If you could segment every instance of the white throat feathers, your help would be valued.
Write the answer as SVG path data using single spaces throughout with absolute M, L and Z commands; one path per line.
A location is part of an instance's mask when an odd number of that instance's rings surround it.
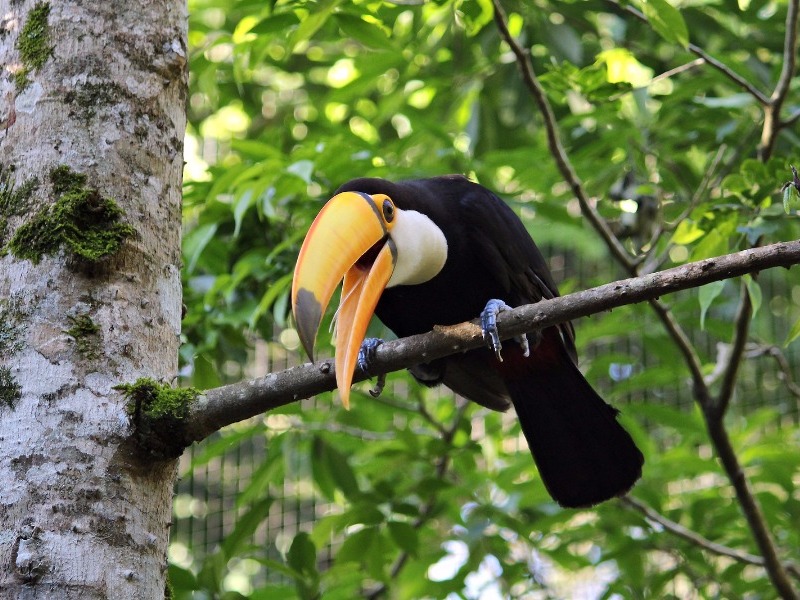
M 394 226 L 390 234 L 397 247 L 397 260 L 392 275 L 387 284 L 386 288 L 402 285 L 414 285 L 427 282 L 437 275 L 443 267 L 447 258 L 448 248 L 446 239 L 440 228 L 426 215 L 412 210 L 397 210 Z

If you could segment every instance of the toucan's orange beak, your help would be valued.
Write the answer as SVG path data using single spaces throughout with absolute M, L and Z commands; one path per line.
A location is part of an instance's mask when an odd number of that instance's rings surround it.
M 345 407 L 349 409 L 349 394 L 361 344 L 378 301 L 393 272 L 396 261 L 396 249 L 389 235 L 394 221 L 394 206 L 387 196 L 344 191 L 329 200 L 314 220 L 301 248 L 294 274 L 292 293 L 293 312 L 301 343 L 312 360 L 315 341 L 322 317 L 339 282 L 344 280 L 336 327 L 336 350 L 335 371 L 338 389 Z

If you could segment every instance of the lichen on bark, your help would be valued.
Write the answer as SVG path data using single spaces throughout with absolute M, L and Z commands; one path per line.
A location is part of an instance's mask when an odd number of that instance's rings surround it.
M 12 294 L 8 299 L 0 300 L 0 358 L 9 357 L 13 355 L 23 347 L 22 337 L 25 330 L 25 318 L 27 318 L 27 311 L 23 308 L 20 296 Z
M 36 264 L 46 255 L 56 254 L 62 247 L 75 257 L 88 263 L 96 263 L 116 253 L 124 241 L 135 232 L 131 225 L 121 222 L 124 212 L 113 199 L 102 196 L 98 190 L 87 185 L 85 175 L 73 171 L 64 165 L 51 170 L 50 177 L 57 200 L 53 204 L 42 209 L 28 222 L 19 227 L 7 245 L 7 249 L 16 257 L 31 260 Z
M 15 73 L 14 78 L 17 90 L 21 92 L 30 84 L 29 76 L 31 72 L 38 71 L 52 55 L 54 47 L 50 45 L 51 38 L 48 20 L 51 8 L 49 3 L 39 2 L 29 13 L 16 42 L 16 46 L 20 56 L 21 68 Z

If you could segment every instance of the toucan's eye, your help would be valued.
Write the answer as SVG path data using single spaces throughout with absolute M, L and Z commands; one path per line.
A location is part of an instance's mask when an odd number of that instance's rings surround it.
M 393 221 L 395 214 L 395 208 L 391 200 L 387 199 L 383 201 L 382 209 L 384 218 L 388 224 Z

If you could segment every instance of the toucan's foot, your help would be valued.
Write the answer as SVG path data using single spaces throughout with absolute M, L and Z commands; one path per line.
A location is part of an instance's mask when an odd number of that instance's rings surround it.
M 501 355 L 502 345 L 499 335 L 496 321 L 498 313 L 508 310 L 512 308 L 503 301 L 498 299 L 490 299 L 481 314 L 481 326 L 484 339 L 493 351 L 500 362 L 503 360 Z M 524 357 L 528 357 L 530 353 L 529 343 L 526 334 L 522 334 L 513 339 L 522 347 Z
M 365 338 L 360 347 L 357 362 L 359 368 L 367 375 L 371 375 L 371 366 L 375 359 L 376 349 L 385 342 L 379 338 Z M 375 385 L 373 389 L 369 390 L 370 395 L 376 398 L 381 394 L 385 386 L 386 374 L 379 374 Z

